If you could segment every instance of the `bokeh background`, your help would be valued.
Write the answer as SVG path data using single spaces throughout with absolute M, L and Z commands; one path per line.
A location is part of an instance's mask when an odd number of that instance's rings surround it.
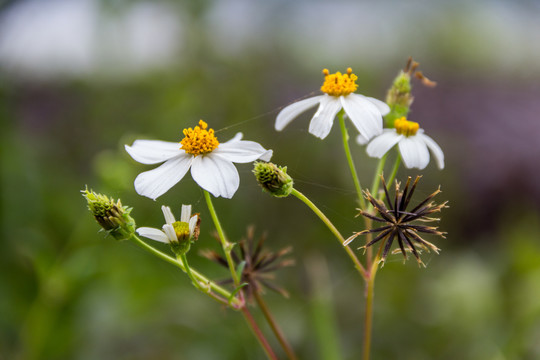
M 281 106 L 317 93 L 323 78 L 320 70 L 344 71 L 349 65 L 359 77 L 359 93 L 383 99 L 388 86 L 410 55 L 420 62 L 420 71 L 439 84 L 433 89 L 414 83 L 412 116 L 445 150 L 446 168 L 439 172 L 432 163 L 423 173 L 418 196 L 430 194 L 440 183 L 443 192 L 438 199 L 451 201 L 440 223 L 448 238 L 434 241 L 443 250 L 440 256 L 425 254 L 426 269 L 393 256 L 378 275 L 376 285 L 373 359 L 540 359 L 540 145 L 540 3 L 536 1 L 307 1 L 195 0 L 189 1 L 25 0 L 0 2 L 0 198 L 0 359 L 261 359 L 265 357 L 240 315 L 222 308 L 196 291 L 182 273 L 130 244 L 103 237 L 79 193 L 85 186 L 120 199 L 132 208 L 138 226 L 162 226 L 161 204 L 169 204 L 178 215 L 181 203 L 191 203 L 203 218 L 201 238 L 190 254 L 192 265 L 219 280 L 227 273 L 197 254 L 199 249 L 216 248 L 212 225 L 201 193 L 189 176 L 155 202 L 135 194 L 132 184 L 137 173 L 151 168 L 135 163 L 122 148 L 139 137 L 180 141 L 182 129 L 205 119 L 224 141 L 238 132 L 274 151 L 274 162 L 288 167 L 298 189 L 314 200 L 346 236 L 362 227 L 355 211 L 354 193 L 336 125 L 324 142 L 307 133 L 309 113 L 295 121 L 282 134 L 274 131 L 273 122 Z M 290 292 L 289 300 L 268 291 L 267 301 L 302 359 L 359 359 L 361 352 L 363 293 L 360 278 L 329 231 L 296 198 L 275 199 L 261 192 L 252 176 L 250 164 L 238 165 L 242 185 L 232 200 L 214 200 L 230 240 L 240 240 L 250 224 L 268 235 L 267 247 L 274 250 L 293 245 L 296 265 L 278 272 L 277 281 Z M 366 156 L 363 147 L 351 145 L 363 184 L 370 184 L 376 162 Z M 419 173 L 400 169 L 399 178 Z

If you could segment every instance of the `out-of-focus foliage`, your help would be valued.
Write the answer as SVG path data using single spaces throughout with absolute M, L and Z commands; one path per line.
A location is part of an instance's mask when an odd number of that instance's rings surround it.
M 164 32 L 153 38 L 136 32 L 129 36 L 144 38 L 139 65 L 123 69 L 123 50 L 100 59 L 91 68 L 62 75 L 58 65 L 51 76 L 36 75 L 25 68 L 31 59 L 13 60 L 6 51 L 25 47 L 25 42 L 8 45 L 0 32 L 0 232 L 0 359 L 245 359 L 264 358 L 242 317 L 199 295 L 182 273 L 128 243 L 106 238 L 90 215 L 79 191 L 87 187 L 111 196 L 134 208 L 131 214 L 140 226 L 161 226 L 161 204 L 170 205 L 178 214 L 181 203 L 191 203 L 203 219 L 200 239 L 190 253 L 190 262 L 218 279 L 225 275 L 220 268 L 196 254 L 198 249 L 217 247 L 211 235 L 213 227 L 201 193 L 189 176 L 156 202 L 138 196 L 131 185 L 137 173 L 150 169 L 131 160 L 122 147 L 138 138 L 180 141 L 182 129 L 203 119 L 214 128 L 219 139 L 228 140 L 237 132 L 274 150 L 274 162 L 287 167 L 297 186 L 323 209 L 345 236 L 361 229 L 352 200 L 354 193 L 336 128 L 324 142 L 307 133 L 308 114 L 294 121 L 282 134 L 274 131 L 273 122 L 280 107 L 319 90 L 322 68 L 343 72 L 350 65 L 359 77 L 359 92 L 382 99 L 388 86 L 410 54 L 421 63 L 422 71 L 439 84 L 432 90 L 415 83 L 411 116 L 442 146 L 448 161 L 442 173 L 431 164 L 424 173 L 420 195 L 427 195 L 442 184 L 441 200 L 449 200 L 450 208 L 442 211 L 441 229 L 449 233 L 446 240 L 436 242 L 442 254 L 422 257 L 428 268 L 419 268 L 412 262 L 403 265 L 401 255 L 390 256 L 376 280 L 373 358 L 428 359 L 535 359 L 540 357 L 540 196 L 537 135 L 540 131 L 539 42 L 532 41 L 539 31 L 529 18 L 540 9 L 533 3 L 484 2 L 480 5 L 450 8 L 438 3 L 405 10 L 402 3 L 389 1 L 372 8 L 370 4 L 303 2 L 297 4 L 230 1 L 158 2 L 169 10 L 166 24 L 179 20 L 168 45 L 178 41 L 176 51 L 155 53 L 168 61 L 152 62 L 144 50 L 154 41 L 164 41 Z M 297 266 L 280 270 L 277 281 L 291 293 L 289 300 L 268 292 L 267 300 L 301 358 L 320 358 L 337 350 L 319 348 L 322 318 L 334 323 L 340 337 L 334 345 L 345 358 L 358 358 L 361 351 L 363 292 L 361 280 L 335 240 L 304 206 L 290 198 L 275 199 L 260 191 L 248 164 L 239 166 L 242 185 L 232 200 L 216 199 L 215 204 L 230 240 L 240 240 L 249 224 L 269 234 L 267 245 L 276 250 L 292 244 Z M 114 33 L 105 31 L 122 19 L 130 24 L 147 15 L 139 8 L 126 21 L 122 15 L 147 2 L 101 2 L 97 18 L 107 25 L 100 29 L 112 38 L 96 37 L 95 52 L 100 42 L 114 48 Z M 375 163 L 355 144 L 353 150 L 363 184 L 369 184 Z M 15 7 L 38 2 L 20 1 L 0 7 L 0 24 L 9 24 Z M 502 31 L 495 19 L 522 25 L 514 33 Z M 513 50 L 489 58 L 506 44 Z M 150 9 L 158 24 L 164 12 Z M 314 39 L 301 29 L 307 27 L 320 36 Z M 399 177 L 418 174 L 413 171 L 400 171 Z

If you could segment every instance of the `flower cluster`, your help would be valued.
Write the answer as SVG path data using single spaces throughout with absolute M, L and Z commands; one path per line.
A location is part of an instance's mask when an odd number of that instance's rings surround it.
M 124 240 L 129 238 L 135 231 L 135 221 L 130 215 L 131 209 L 122 205 L 120 200 L 117 201 L 105 195 L 96 193 L 93 191 L 86 189 L 81 191 L 87 202 L 88 208 L 92 213 L 99 225 L 111 236 L 118 240 Z
M 183 131 L 185 137 L 180 141 L 181 147 L 178 143 L 153 140 L 136 140 L 132 146 L 125 145 L 125 149 L 134 160 L 143 164 L 163 164 L 155 169 L 141 173 L 135 180 L 134 186 L 137 193 L 155 200 L 166 192 L 182 179 L 191 168 L 191 176 L 199 186 L 216 197 L 232 198 L 239 186 L 240 181 L 238 172 L 233 163 L 245 163 L 252 162 L 258 159 L 269 161 L 273 151 L 264 149 L 261 145 L 255 142 L 242 140 L 242 133 L 237 133 L 233 139 L 220 144 L 214 134 L 213 129 L 207 130 L 207 124 L 201 120 L 195 129 L 190 128 Z
M 323 70 L 324 80 L 320 90 L 322 94 L 301 100 L 282 108 L 275 120 L 275 129 L 280 132 L 299 115 L 317 105 L 318 107 L 309 124 L 309 133 L 323 140 L 330 134 L 335 118 L 339 120 L 345 154 L 356 190 L 360 213 L 364 218 L 364 228 L 345 239 L 324 213 L 309 199 L 295 188 L 296 184 L 287 172 L 287 168 L 269 162 L 274 153 L 256 142 L 242 140 L 242 133 L 238 133 L 230 140 L 221 142 L 212 128 L 201 119 L 196 126 L 184 128 L 180 141 L 137 140 L 131 145 L 125 145 L 125 150 L 137 162 L 148 165 L 160 164 L 154 169 L 140 173 L 134 180 L 134 188 L 138 194 L 155 200 L 183 179 L 188 172 L 202 190 L 223 252 L 205 251 L 204 256 L 228 268 L 231 277 L 218 284 L 189 266 L 188 252 L 200 234 L 201 219 L 198 213 L 193 214 L 191 205 L 182 205 L 180 219 L 177 220 L 168 206 L 161 207 L 166 223 L 160 228 L 144 227 L 136 228 L 129 209 L 107 197 L 87 190 L 82 191 L 97 222 L 116 239 L 130 239 L 149 252 L 181 269 L 196 288 L 221 304 L 242 312 L 270 358 L 277 359 L 246 305 L 246 300 L 255 300 L 290 360 L 296 357 L 271 315 L 261 296 L 265 287 L 287 296 L 287 292 L 272 281 L 274 271 L 294 263 L 283 256 L 290 254 L 290 246 L 273 253 L 263 249 L 266 236 L 256 240 L 253 227 L 248 227 L 247 236 L 236 244 L 229 242 L 212 203 L 212 196 L 231 199 L 239 188 L 240 176 L 234 164 L 254 162 L 253 174 L 264 192 L 282 198 L 291 195 L 304 203 L 327 227 L 347 253 L 366 285 L 366 319 L 373 306 L 373 286 L 376 272 L 391 253 L 401 253 L 406 261 L 410 252 L 422 266 L 421 251 L 439 252 L 439 248 L 423 238 L 426 234 L 445 238 L 445 234 L 429 224 L 440 220 L 431 216 L 446 207 L 446 202 L 437 205 L 432 199 L 440 193 L 439 189 L 413 206 L 413 196 L 420 178 L 408 178 L 404 187 L 396 179 L 393 198 L 382 175 L 387 155 L 391 149 L 397 149 L 390 184 L 394 181 L 401 163 L 407 168 L 425 169 L 433 157 L 439 169 L 444 169 L 444 154 L 439 145 L 420 128 L 420 124 L 407 118 L 413 99 L 411 92 L 411 77 L 420 78 L 427 86 L 435 85 L 416 70 L 419 65 L 410 59 L 405 69 L 399 73 L 387 94 L 386 102 L 356 93 L 358 77 L 349 67 L 345 73 Z M 362 187 L 352 157 L 345 118 L 349 119 L 354 127 L 356 142 L 365 148 L 366 155 L 380 159 L 370 192 Z M 169 245 L 176 258 L 165 254 L 136 235 Z M 366 235 L 367 241 L 358 249 L 364 249 L 365 258 L 360 258 L 360 252 L 347 246 L 360 235 Z M 364 359 L 369 354 L 370 322 L 366 321 Z M 379 245 L 377 252 L 373 257 L 373 247 Z M 381 225 L 372 227 L 373 221 Z M 396 242 L 398 247 L 391 251 Z
M 275 124 L 275 129 L 280 131 L 299 115 L 319 103 L 318 109 L 312 118 L 309 127 L 309 132 L 315 136 L 322 139 L 326 138 L 330 132 L 336 115 L 343 109 L 356 128 L 367 140 L 382 132 L 382 116 L 390 111 L 389 106 L 380 100 L 353 93 L 357 88 L 356 82 L 357 77 L 349 67 L 346 74 L 336 73 L 331 75 L 328 70 L 324 69 L 325 80 L 321 90 L 325 94 L 309 98 L 292 104 L 286 107 L 278 114 Z
M 200 232 L 200 218 L 197 214 L 191 215 L 191 205 L 182 205 L 180 221 L 176 221 L 174 216 L 170 208 L 166 206 L 162 206 L 162 210 L 166 223 L 163 225 L 162 230 L 148 227 L 141 227 L 137 229 L 137 233 L 144 237 L 157 241 L 170 244 L 173 251 L 176 255 L 186 253 L 189 249 L 192 242 L 197 240 Z
M 393 129 L 385 129 L 381 135 L 374 138 L 368 145 L 366 149 L 368 155 L 377 158 L 381 158 L 392 148 L 397 144 L 404 163 L 407 168 L 414 168 L 423 169 L 429 164 L 430 156 L 428 149 L 433 153 L 439 170 L 444 168 L 444 155 L 438 144 L 431 138 L 424 134 L 424 130 L 419 128 L 419 124 L 408 120 L 403 117 L 395 120 Z M 362 144 L 364 140 L 363 136 L 358 136 L 357 141 Z

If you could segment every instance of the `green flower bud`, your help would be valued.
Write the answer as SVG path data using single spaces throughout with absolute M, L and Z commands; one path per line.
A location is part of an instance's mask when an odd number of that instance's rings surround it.
M 422 74 L 422 72 L 417 70 L 419 63 L 416 62 L 409 58 L 405 69 L 401 70 L 395 79 L 387 93 L 386 101 L 390 108 L 390 112 L 384 117 L 386 127 L 392 128 L 395 120 L 403 117 L 407 118 L 412 103 L 414 99 L 411 93 L 412 86 L 411 83 L 411 78 L 414 77 L 420 80 L 425 86 L 432 87 L 436 85 L 436 83 L 430 80 Z
M 128 239 L 131 235 L 135 233 L 135 220 L 129 215 L 132 209 L 122 205 L 119 199 L 116 203 L 113 199 L 102 194 L 98 194 L 92 191 L 86 189 L 81 191 L 87 201 L 89 209 L 100 226 L 117 240 L 123 240 Z
M 392 127 L 394 120 L 402 117 L 406 118 L 409 112 L 409 109 L 413 101 L 413 97 L 411 94 L 411 74 L 402 70 L 394 80 L 394 81 L 387 93 L 386 101 L 390 108 L 390 112 L 385 117 L 385 123 L 386 127 Z
M 255 164 L 253 172 L 259 184 L 263 189 L 265 191 L 276 197 L 286 197 L 293 191 L 293 179 L 286 173 L 287 167 L 281 167 L 269 162 L 255 162 Z

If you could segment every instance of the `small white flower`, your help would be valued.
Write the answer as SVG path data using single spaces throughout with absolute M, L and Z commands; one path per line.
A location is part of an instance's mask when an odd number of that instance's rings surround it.
M 391 129 L 384 129 L 383 134 L 376 137 L 369 143 L 366 150 L 369 156 L 378 158 L 382 158 L 387 152 L 397 144 L 404 163 L 407 168 L 414 168 L 423 169 L 429 164 L 430 156 L 428 149 L 432 152 L 439 169 L 444 169 L 444 155 L 438 144 L 428 136 L 424 134 L 423 129 L 419 129 L 418 123 L 406 120 L 405 118 L 400 118 L 395 121 L 395 128 Z M 365 139 L 360 134 L 357 139 L 357 143 L 365 144 Z
M 196 227 L 198 219 L 197 215 L 191 215 L 191 205 L 182 205 L 181 216 L 180 221 L 176 221 L 172 212 L 168 206 L 162 206 L 162 210 L 166 221 L 161 230 L 155 228 L 145 227 L 141 227 L 136 230 L 139 235 L 150 239 L 165 243 L 178 243 L 179 241 L 178 235 L 176 230 L 179 229 L 179 231 L 187 225 L 188 231 L 184 235 L 189 237 L 190 240 L 193 237 Z M 180 224 L 184 224 L 184 226 L 177 226 Z
M 126 150 L 134 160 L 144 164 L 151 164 L 164 163 L 156 169 L 144 172 L 138 175 L 134 183 L 137 193 L 150 198 L 154 200 L 166 192 L 183 178 L 190 168 L 192 177 L 199 186 L 211 193 L 216 197 L 232 198 L 239 186 L 239 174 L 233 163 L 247 163 L 260 159 L 268 162 L 272 155 L 272 150 L 266 150 L 257 142 L 241 140 L 243 134 L 237 133 L 235 137 L 227 142 L 223 143 L 218 142 L 213 129 L 206 130 L 208 125 L 200 119 L 199 125 L 194 129 L 190 128 L 183 131 L 185 137 L 180 143 L 151 140 L 136 140 L 132 146 L 125 146 Z
M 331 75 L 328 70 L 324 68 L 325 81 L 320 90 L 326 94 L 305 99 L 287 106 L 278 114 L 275 125 L 277 131 L 283 130 L 289 123 L 303 112 L 318 104 L 318 109 L 311 120 L 308 131 L 315 136 L 324 139 L 330 133 L 335 117 L 342 108 L 360 133 L 365 137 L 369 139 L 381 133 L 383 125 L 381 117 L 391 111 L 387 104 L 377 99 L 353 93 L 357 88 L 357 77 L 349 67 L 346 74 L 336 73 Z

